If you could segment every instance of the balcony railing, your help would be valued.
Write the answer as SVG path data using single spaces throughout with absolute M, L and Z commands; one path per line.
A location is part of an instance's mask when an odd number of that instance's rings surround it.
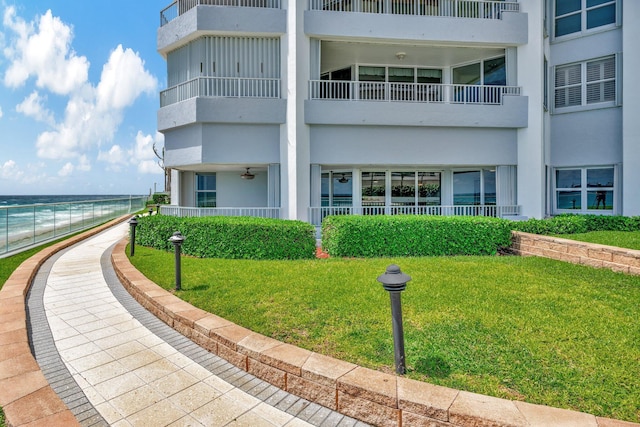
M 343 207 L 309 207 L 309 222 L 318 227 L 322 224 L 322 219 L 329 215 L 426 215 L 449 216 L 482 216 L 495 217 L 516 216 L 520 214 L 520 206 L 470 205 L 458 205 L 454 206 L 374 206 L 352 207 L 347 206 Z
M 281 9 L 281 0 L 177 0 L 160 12 L 160 25 L 161 27 L 165 25 L 196 6 L 204 5 L 205 6 L 220 6 L 243 7 L 266 8 L 270 8 Z
M 517 1 L 460 0 L 459 0 L 310 0 L 310 10 L 317 10 L 347 12 L 360 12 L 367 13 L 449 17 L 464 18 L 495 19 L 502 19 L 502 12 L 520 12 L 520 7 Z
M 165 205 L 160 208 L 160 213 L 168 216 L 185 217 L 227 216 L 245 216 L 265 218 L 280 218 L 280 212 L 281 208 L 259 207 L 218 208 L 206 208 L 188 207 L 169 205 Z
M 513 86 L 494 86 L 449 84 L 369 82 L 312 80 L 310 84 L 310 100 L 390 101 L 428 103 L 500 105 L 504 95 L 512 95 L 519 96 L 522 88 Z
M 196 97 L 219 97 L 242 98 L 280 98 L 280 79 L 248 78 L 200 77 L 172 87 L 160 93 L 160 105 L 163 107 Z

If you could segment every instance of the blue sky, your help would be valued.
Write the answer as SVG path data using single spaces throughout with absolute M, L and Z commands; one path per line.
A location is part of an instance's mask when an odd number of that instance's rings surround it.
M 147 194 L 151 191 L 163 191 L 164 179 L 152 147 L 162 148 L 164 138 L 156 131 L 159 91 L 166 88 L 166 64 L 156 50 L 156 37 L 160 11 L 170 4 L 172 0 L 0 0 L 0 195 L 105 194 Z

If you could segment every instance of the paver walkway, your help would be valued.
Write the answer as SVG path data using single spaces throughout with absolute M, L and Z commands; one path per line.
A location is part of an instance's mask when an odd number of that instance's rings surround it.
M 51 386 L 67 405 L 82 425 L 147 426 L 365 426 L 362 423 L 285 392 L 260 380 L 201 348 L 160 321 L 139 305 L 122 287 L 113 272 L 109 259 L 113 245 L 127 234 L 129 226 L 125 223 L 109 229 L 50 258 L 40 270 L 29 295 L 28 306 L 32 346 L 35 356 Z

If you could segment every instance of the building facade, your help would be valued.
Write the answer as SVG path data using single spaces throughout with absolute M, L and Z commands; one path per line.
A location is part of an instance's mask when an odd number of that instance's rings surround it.
M 636 0 L 217 0 L 178 0 L 162 11 L 157 48 L 167 61 L 167 89 L 161 92 L 157 127 L 165 136 L 165 166 L 172 169 L 171 203 L 175 209 L 201 209 L 207 214 L 242 214 L 298 219 L 318 224 L 327 214 L 423 214 L 512 216 L 537 218 L 562 213 L 586 213 L 640 215 L 640 118 L 639 83 L 625 78 L 640 61 L 640 50 L 633 45 L 640 37 L 640 26 L 631 24 L 632 17 L 640 17 L 640 2 Z

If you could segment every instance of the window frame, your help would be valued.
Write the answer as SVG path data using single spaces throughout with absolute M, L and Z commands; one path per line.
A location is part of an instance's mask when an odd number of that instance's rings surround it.
M 581 0 L 580 10 L 570 12 L 559 16 L 556 15 L 557 5 L 557 0 L 553 0 L 552 14 L 553 14 L 552 26 L 551 30 L 553 35 L 554 40 L 564 40 L 570 38 L 580 37 L 586 35 L 615 28 L 620 25 L 620 7 L 619 0 L 605 0 L 605 3 L 589 7 L 587 5 L 588 0 Z M 614 22 L 598 26 L 591 28 L 587 28 L 588 18 L 588 13 L 593 10 L 610 6 L 614 4 L 615 12 Z M 556 33 L 556 24 L 558 20 L 575 14 L 580 14 L 580 30 L 558 36 Z
M 553 95 L 550 102 L 553 114 L 569 113 L 579 111 L 616 107 L 620 105 L 620 92 L 619 88 L 621 80 L 620 76 L 619 55 L 615 54 L 564 64 L 558 64 L 552 67 L 552 71 L 551 75 L 553 82 L 549 90 L 553 90 Z M 615 84 L 614 95 L 614 99 L 597 102 L 589 102 L 588 95 L 588 90 L 590 86 L 599 83 L 611 82 L 612 80 Z M 612 60 L 614 69 L 614 78 L 605 78 L 594 81 L 588 81 L 588 65 L 606 60 Z M 566 90 L 572 87 L 580 87 L 580 105 L 557 106 L 557 95 L 559 90 Z M 558 82 L 557 75 L 559 70 L 580 66 L 580 83 L 568 83 L 562 86 L 557 86 Z
M 497 206 L 497 176 L 496 167 L 482 167 L 480 168 L 475 168 L 453 169 L 451 175 L 451 202 L 453 206 Z M 455 179 L 456 173 L 471 173 L 475 172 L 479 173 L 479 202 L 470 205 L 468 204 L 456 204 Z M 487 178 L 486 173 L 493 173 L 493 180 L 495 193 L 493 193 L 494 203 L 487 203 Z
M 553 191 L 552 194 L 552 208 L 554 214 L 574 213 L 575 214 L 595 214 L 614 215 L 617 211 L 617 187 L 618 189 L 617 169 L 615 165 L 596 165 L 592 166 L 580 166 L 558 167 L 553 169 L 552 174 Z M 597 187 L 588 185 L 588 170 L 611 169 L 613 178 L 613 186 L 599 186 Z M 611 192 L 613 199 L 607 202 L 610 203 L 611 209 L 590 209 L 588 203 L 589 193 L 597 192 L 602 191 Z M 570 171 L 568 170 L 580 171 L 580 187 L 558 187 L 557 176 L 557 171 Z M 580 192 L 580 208 L 572 209 L 564 209 L 558 207 L 558 194 L 561 192 Z
M 217 177 L 215 172 L 195 172 L 195 183 L 194 187 L 195 191 L 195 203 L 196 207 L 201 208 L 217 208 Z M 215 189 L 211 190 L 209 189 L 205 189 L 201 190 L 199 187 L 199 176 L 213 176 L 215 179 Z M 214 194 L 215 198 L 214 206 L 200 206 L 199 194 Z

